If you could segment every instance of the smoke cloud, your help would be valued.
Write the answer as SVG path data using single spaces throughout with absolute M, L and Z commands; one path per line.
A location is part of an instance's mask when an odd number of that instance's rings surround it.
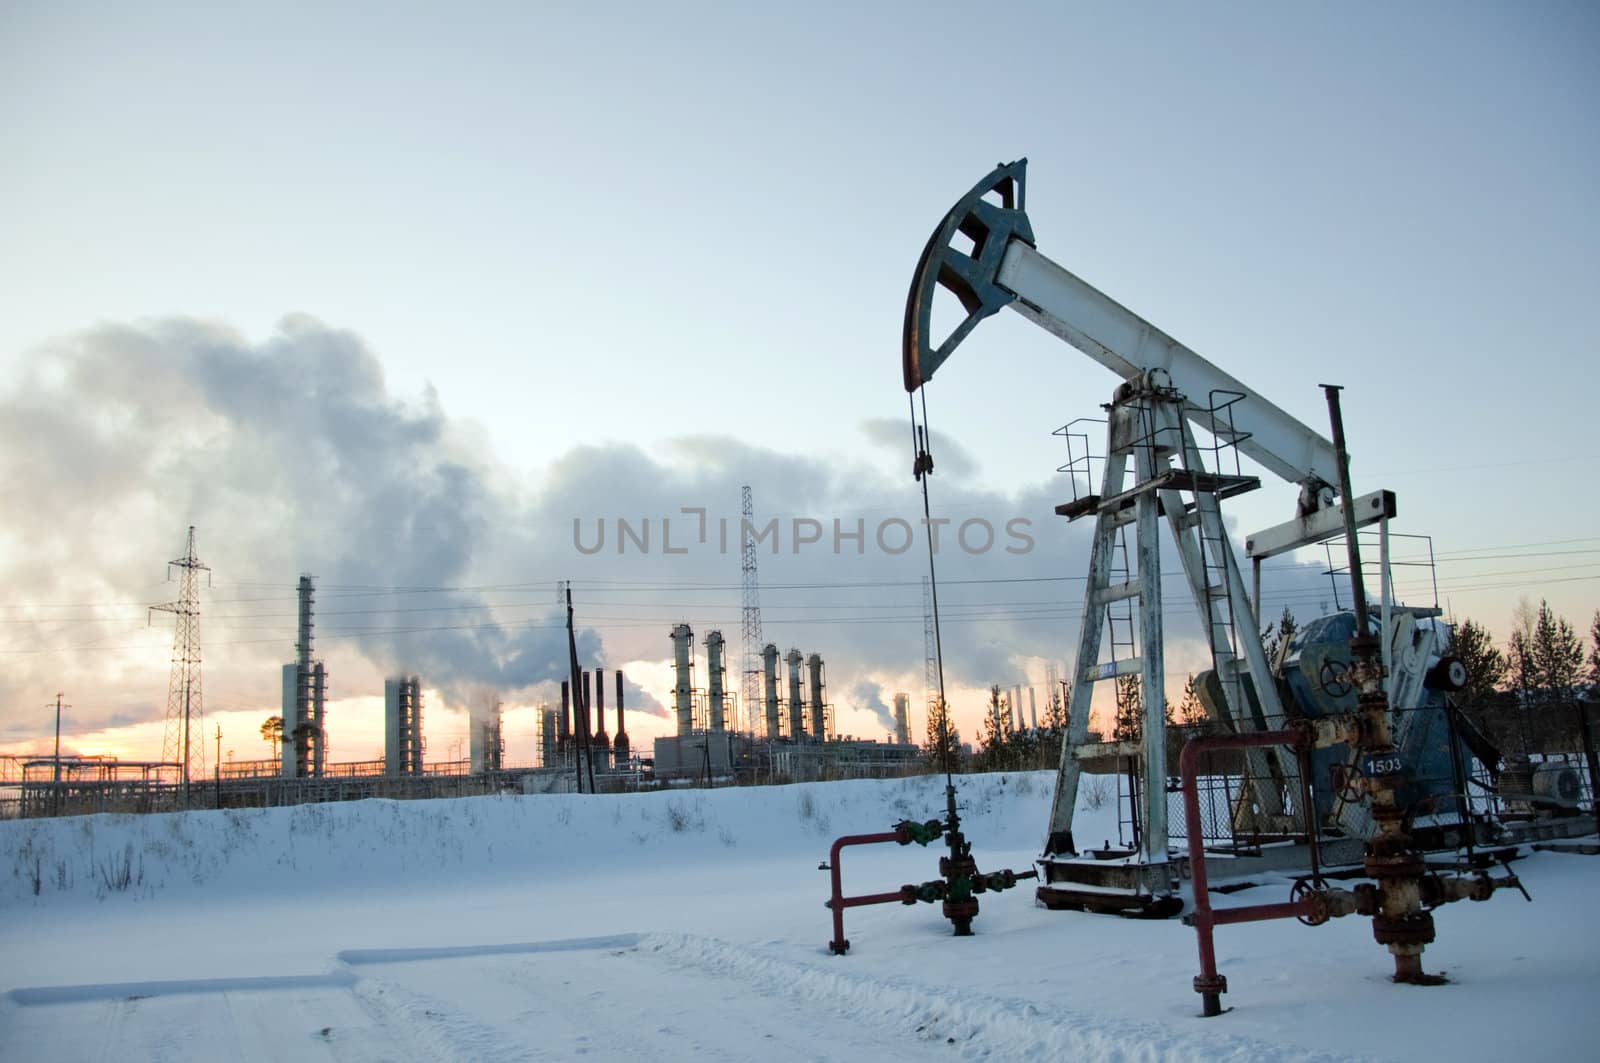
M 665 662 L 673 623 L 691 623 L 698 647 L 714 627 L 729 637 L 729 686 L 740 689 L 739 487 L 754 484 L 758 524 L 778 517 L 784 538 L 758 549 L 765 640 L 821 653 L 844 684 L 863 672 L 919 683 L 923 667 L 923 540 L 900 554 L 878 548 L 872 529 L 898 517 L 920 534 L 921 496 L 909 473 L 907 436 L 888 419 L 867 423 L 854 459 L 832 462 L 705 434 L 650 445 L 578 445 L 525 470 L 503 466 L 471 425 L 449 415 L 432 389 L 410 399 L 391 393 L 378 358 L 356 334 L 295 314 L 258 343 L 216 324 L 184 318 L 99 327 L 41 348 L 0 401 L 0 573 L 9 588 L 0 705 L 41 704 L 66 682 L 101 685 L 77 699 L 76 727 L 159 717 L 171 634 L 148 628 L 144 605 L 176 596 L 160 579 L 191 523 L 217 584 L 202 599 L 208 707 L 276 705 L 278 662 L 293 659 L 295 579 L 304 571 L 317 576 L 316 654 L 327 661 L 335 697 L 380 690 L 384 674 L 416 673 L 454 708 L 522 696 L 552 700 L 569 667 L 564 607 L 557 602 L 557 581 L 573 581 L 579 655 L 585 667 Z M 980 687 L 1026 658 L 1066 661 L 1077 637 L 1089 528 L 1057 519 L 1052 508 L 1071 493 L 1063 477 L 1008 496 L 973 480 L 977 464 L 953 441 L 935 436 L 934 512 L 951 516 L 938 557 L 945 671 L 950 686 Z M 1002 530 L 1011 518 L 1026 519 L 1032 550 L 968 553 L 953 542 L 958 524 L 977 517 Z M 652 550 L 618 552 L 615 536 L 593 555 L 574 547 L 573 525 L 652 520 Z M 893 729 L 879 683 L 856 682 L 850 699 Z M 629 678 L 627 711 L 666 717 L 661 700 Z M 799 551 L 787 530 L 798 519 L 816 519 L 823 545 Z M 1181 640 L 1199 632 L 1193 617 L 1174 607 L 1168 636 Z M 8 707 L 7 733 L 40 729 Z M 664 551 L 662 519 L 671 519 L 676 554 Z M 735 529 L 726 553 L 718 542 L 723 519 Z M 685 507 L 705 510 L 705 538 Z M 847 536 L 832 550 L 835 519 Z
M 897 727 L 892 710 L 884 703 L 882 696 L 883 690 L 882 684 L 868 680 L 860 680 L 852 687 L 848 697 L 853 707 L 872 713 L 884 730 L 893 733 Z

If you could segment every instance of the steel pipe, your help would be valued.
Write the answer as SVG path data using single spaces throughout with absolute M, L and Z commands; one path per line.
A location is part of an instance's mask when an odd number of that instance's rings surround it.
M 842 889 L 841 854 L 844 847 L 893 842 L 903 844 L 904 832 L 898 830 L 872 834 L 843 836 L 835 840 L 830 849 L 829 864 L 831 874 L 832 894 L 826 906 L 832 910 L 833 938 L 829 943 L 830 952 L 840 956 L 848 951 L 849 943 L 844 934 L 843 913 L 846 908 L 876 904 L 904 902 L 902 891 L 849 897 L 844 897 Z
M 1180 768 L 1190 869 L 1194 898 L 1194 912 L 1184 920 L 1196 929 L 1201 970 L 1194 980 L 1194 989 L 1202 995 L 1204 1017 L 1221 1015 L 1220 995 L 1227 991 L 1226 979 L 1217 972 L 1213 932 L 1214 926 L 1291 917 L 1309 918 L 1313 913 L 1310 894 L 1298 901 L 1231 908 L 1218 912 L 1211 909 L 1197 783 L 1199 758 L 1208 752 L 1270 746 L 1288 746 L 1298 751 L 1304 747 L 1305 735 L 1299 729 L 1199 737 L 1187 741 L 1180 755 Z

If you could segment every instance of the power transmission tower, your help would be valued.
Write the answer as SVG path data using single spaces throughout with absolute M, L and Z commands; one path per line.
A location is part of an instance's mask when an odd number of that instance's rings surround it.
M 151 606 L 151 610 L 173 612 L 176 618 L 162 758 L 165 762 L 182 764 L 183 795 L 186 803 L 190 778 L 204 778 L 204 745 L 196 730 L 203 716 L 198 588 L 198 572 L 210 572 L 209 567 L 198 560 L 195 553 L 195 528 L 189 526 L 185 556 L 169 562 L 169 578 L 173 566 L 181 570 L 179 595 L 177 601 Z
M 753 531 L 753 501 L 751 485 L 742 485 L 741 490 L 742 640 L 743 657 L 741 701 L 746 727 L 752 735 L 757 731 L 757 709 L 760 703 L 763 677 L 761 653 L 763 641 L 760 612 L 756 546 Z

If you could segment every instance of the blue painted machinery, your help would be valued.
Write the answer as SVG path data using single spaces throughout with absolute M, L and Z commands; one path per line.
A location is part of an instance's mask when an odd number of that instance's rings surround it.
M 1441 652 L 1448 643 L 1448 629 L 1435 618 L 1436 610 L 1395 609 L 1390 626 L 1393 663 L 1390 677 L 1395 723 L 1395 764 L 1367 764 L 1344 743 L 1317 749 L 1311 753 L 1312 785 L 1316 821 L 1324 830 L 1362 837 L 1370 834 L 1370 820 L 1355 799 L 1359 777 L 1402 771 L 1408 781 L 1397 792 L 1398 802 L 1418 820 L 1440 826 L 1439 844 L 1453 846 L 1461 841 L 1456 830 L 1469 815 L 1460 798 L 1475 757 L 1491 774 L 1498 770 L 1500 755 L 1491 742 L 1448 704 L 1448 695 L 1466 683 L 1465 668 L 1458 659 Z M 1283 648 L 1275 669 L 1288 718 L 1325 719 L 1355 712 L 1358 692 L 1351 678 L 1352 656 L 1350 644 L 1357 628 L 1354 613 L 1342 612 L 1314 619 L 1294 632 Z

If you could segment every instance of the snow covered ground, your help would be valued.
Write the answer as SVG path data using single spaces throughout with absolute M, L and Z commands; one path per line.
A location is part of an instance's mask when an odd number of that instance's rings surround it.
M 1366 919 L 1348 918 L 1311 930 L 1293 922 L 1218 928 L 1218 950 L 1233 1012 L 1203 1021 L 1189 982 L 1196 970 L 1194 933 L 1176 921 L 1146 922 L 1043 910 L 1027 885 L 983 900 L 974 938 L 953 939 L 936 906 L 880 906 L 847 912 L 850 956 L 829 955 L 828 875 L 817 868 L 835 835 L 886 830 L 896 819 L 940 814 L 940 778 L 638 795 L 508 797 L 0 823 L 0 1058 L 23 1060 L 451 1060 L 1404 1059 L 1593 1059 L 1600 1028 L 1600 919 L 1593 908 L 1600 858 L 1541 852 L 1516 865 L 1536 903 L 1505 892 L 1484 904 L 1454 904 L 1438 912 L 1439 939 L 1425 960 L 1453 980 L 1443 988 L 1396 987 Z M 1028 868 L 1046 821 L 1050 775 L 972 776 L 957 781 L 981 868 Z M 875 892 L 935 877 L 938 846 L 847 849 L 843 865 L 847 893 Z M 1111 807 L 1080 810 L 1080 838 L 1116 837 Z M 1236 895 L 1241 904 L 1287 897 L 1278 883 Z

